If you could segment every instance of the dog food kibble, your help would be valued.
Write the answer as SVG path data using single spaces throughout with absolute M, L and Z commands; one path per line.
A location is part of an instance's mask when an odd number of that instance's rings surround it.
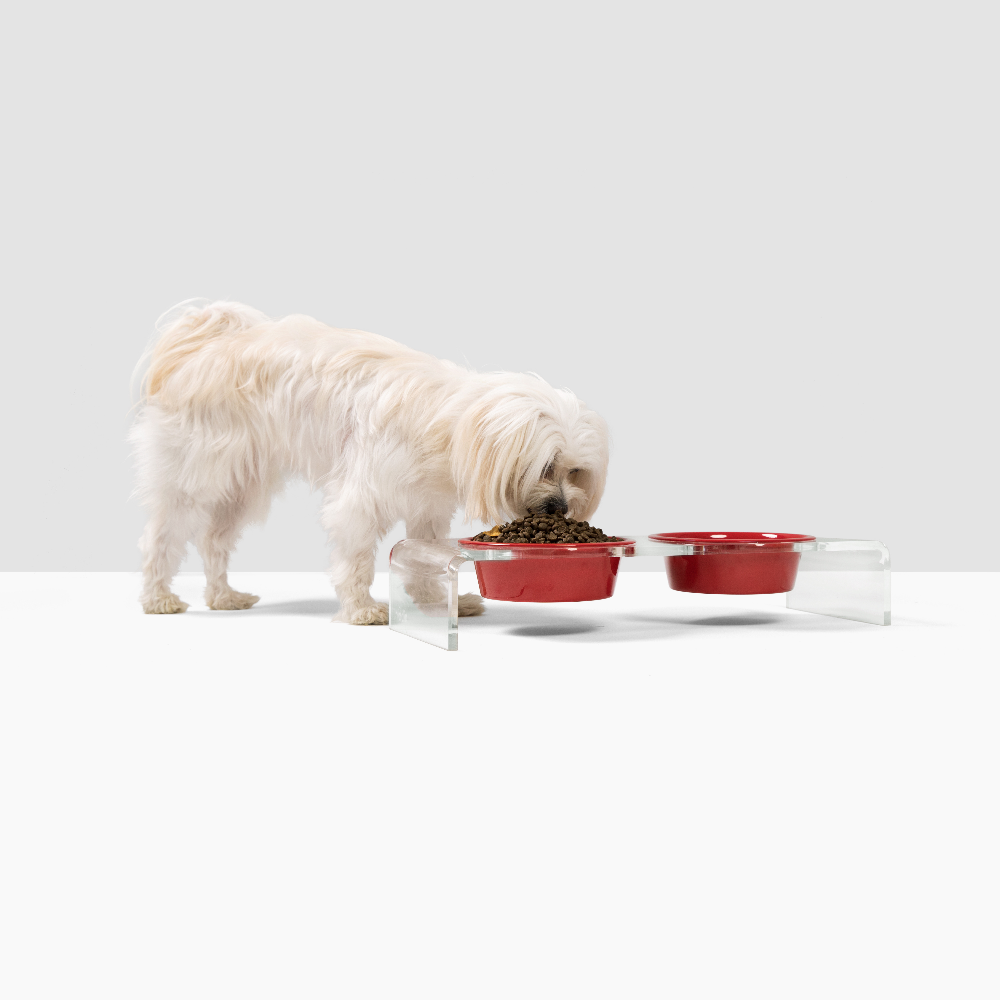
M 592 527 L 585 521 L 579 521 L 559 515 L 538 514 L 519 519 L 473 536 L 475 541 L 501 543 L 556 543 L 565 544 L 603 542 L 618 542 L 623 540 L 615 536 L 608 536 L 600 529 Z

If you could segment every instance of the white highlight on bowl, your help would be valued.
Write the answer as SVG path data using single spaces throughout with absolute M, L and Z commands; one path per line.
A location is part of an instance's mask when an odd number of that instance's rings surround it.
M 724 538 L 728 536 L 725 534 L 713 534 L 709 537 L 716 538 Z

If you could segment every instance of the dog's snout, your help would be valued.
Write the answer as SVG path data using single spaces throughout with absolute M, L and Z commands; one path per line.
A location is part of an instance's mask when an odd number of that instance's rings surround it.
M 544 509 L 544 513 L 549 515 L 558 513 L 565 516 L 568 510 L 568 506 L 564 499 L 560 497 L 551 497 L 546 502 Z

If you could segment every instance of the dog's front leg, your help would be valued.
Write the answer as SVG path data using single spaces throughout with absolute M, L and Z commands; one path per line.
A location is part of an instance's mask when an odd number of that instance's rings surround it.
M 344 490 L 338 498 L 324 505 L 322 519 L 332 544 L 331 576 L 341 607 L 334 620 L 357 625 L 387 625 L 389 618 L 388 605 L 374 600 L 369 592 L 374 578 L 375 555 L 379 540 L 388 529 L 381 526 L 373 513 L 376 504 L 361 500 L 349 490 Z
M 375 551 L 379 536 L 373 532 L 370 544 L 358 545 L 345 544 L 346 539 L 335 539 L 331 575 L 341 607 L 335 620 L 357 625 L 387 625 L 389 618 L 388 605 L 374 600 L 371 595 L 370 588 L 374 579 Z
M 406 523 L 406 538 L 443 539 L 449 535 L 453 511 L 435 516 L 430 515 L 412 520 L 408 519 Z M 438 584 L 430 584 L 426 581 L 410 581 L 405 586 L 406 591 L 417 603 L 433 604 L 443 599 L 443 592 Z M 458 613 L 460 617 L 481 615 L 484 610 L 483 599 L 478 593 L 458 594 Z

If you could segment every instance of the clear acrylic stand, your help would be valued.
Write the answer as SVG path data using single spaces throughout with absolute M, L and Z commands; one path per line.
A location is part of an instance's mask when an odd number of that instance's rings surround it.
M 879 541 L 824 538 L 803 546 L 795 587 L 786 597 L 786 606 L 792 609 L 879 625 L 889 625 L 891 621 L 890 588 L 890 556 L 887 547 Z
M 552 559 L 552 554 L 543 547 L 485 550 L 464 547 L 459 539 L 406 539 L 395 544 L 390 555 L 390 628 L 447 650 L 458 649 L 458 570 L 465 561 Z M 814 541 L 792 543 L 791 549 L 801 554 L 795 586 L 786 596 L 787 608 L 878 625 L 890 625 L 890 559 L 888 549 L 879 541 L 819 538 Z M 632 558 L 734 554 L 734 546 L 678 544 L 655 541 L 644 533 L 621 535 L 629 541 L 596 554 L 585 549 L 563 551 L 558 558 L 566 561 L 566 572 L 573 572 L 572 560 L 613 556 Z M 737 547 L 741 555 L 759 553 L 752 544 Z

